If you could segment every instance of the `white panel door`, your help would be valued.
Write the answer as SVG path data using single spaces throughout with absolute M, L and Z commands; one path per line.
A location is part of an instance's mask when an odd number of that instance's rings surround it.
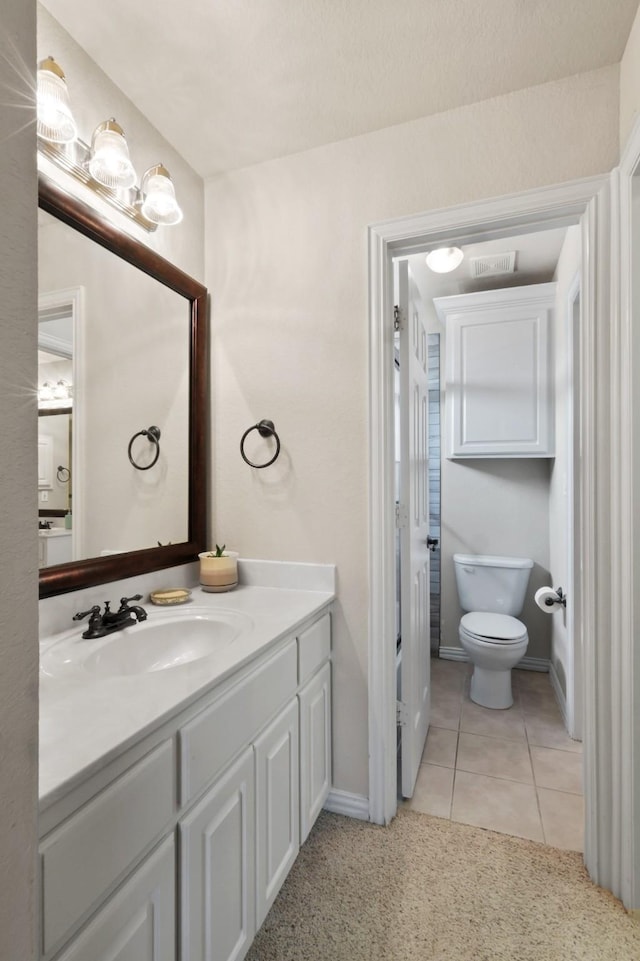
M 251 746 L 205 795 L 180 824 L 182 880 L 181 897 L 181 961 L 240 961 L 247 952 L 255 933 L 255 885 L 254 881 L 255 803 L 254 753 Z
M 428 339 L 424 307 L 407 263 L 402 260 L 399 264 L 400 352 L 400 500 L 399 514 L 401 567 L 401 605 L 402 643 L 400 696 L 401 704 L 401 788 L 404 797 L 412 797 L 429 724 L 430 684 L 429 599 L 429 553 L 427 542 L 429 531 L 428 458 Z
M 332 779 L 331 772 L 331 667 L 328 662 L 305 686 L 299 693 L 300 712 L 300 844 L 304 843 L 330 791 Z
M 296 697 L 255 742 L 256 770 L 256 928 L 260 927 L 299 851 L 299 775 L 298 702 Z

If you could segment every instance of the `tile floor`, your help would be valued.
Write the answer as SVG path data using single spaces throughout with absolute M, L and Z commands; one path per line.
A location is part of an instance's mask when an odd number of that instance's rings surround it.
M 469 692 L 471 666 L 464 662 L 431 659 L 432 689 L 430 727 L 413 798 L 404 804 L 415 810 L 573 850 L 583 850 L 582 744 L 570 739 L 565 730 L 548 674 L 513 670 L 514 705 L 506 711 L 484 709 L 470 701 Z

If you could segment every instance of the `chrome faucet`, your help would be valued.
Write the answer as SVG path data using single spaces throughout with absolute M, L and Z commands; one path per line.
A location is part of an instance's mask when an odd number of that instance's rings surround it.
M 138 594 L 128 598 L 124 597 L 120 599 L 120 608 L 115 612 L 110 611 L 110 601 L 105 601 L 103 613 L 98 605 L 95 605 L 85 612 L 79 612 L 74 615 L 73 620 L 81 620 L 90 614 L 87 630 L 83 632 L 82 637 L 88 639 L 93 639 L 105 636 L 111 633 L 133 625 L 147 618 L 147 613 L 143 607 L 135 605 L 131 607 L 128 602 L 142 600 L 142 595 Z

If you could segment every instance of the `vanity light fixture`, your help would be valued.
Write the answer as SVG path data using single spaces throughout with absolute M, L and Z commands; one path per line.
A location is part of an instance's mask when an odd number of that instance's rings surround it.
M 90 146 L 78 138 L 76 125 L 71 112 L 65 76 L 62 70 L 53 58 L 49 57 L 38 65 L 38 150 L 42 156 L 93 191 L 113 207 L 150 232 L 156 230 L 158 225 L 173 225 L 182 222 L 183 213 L 177 201 L 174 186 L 168 171 L 160 162 L 145 172 L 141 186 L 136 185 L 137 177 L 122 128 L 113 117 L 101 123 L 94 130 Z
M 77 138 L 77 128 L 71 110 L 64 72 L 51 55 L 39 63 L 37 73 L 37 130 L 38 136 L 51 143 L 64 144 L 71 143 Z
M 116 121 L 114 117 L 97 125 L 92 137 L 89 171 L 92 177 L 99 183 L 111 189 L 130 188 L 136 184 L 136 173 L 129 155 L 129 151 L 122 127 Z
M 442 247 L 431 251 L 426 257 L 426 264 L 433 272 L 440 273 L 447 273 L 456 269 L 461 263 L 464 257 L 463 251 L 457 247 Z
M 56 384 L 46 380 L 38 390 L 38 406 L 41 408 L 54 407 L 71 407 L 73 389 L 71 383 L 61 378 Z
M 173 225 L 179 223 L 183 218 L 183 213 L 176 200 L 175 189 L 168 170 L 161 164 L 157 164 L 147 170 L 143 176 L 141 189 L 143 198 L 141 209 L 142 214 L 151 222 L 162 225 Z

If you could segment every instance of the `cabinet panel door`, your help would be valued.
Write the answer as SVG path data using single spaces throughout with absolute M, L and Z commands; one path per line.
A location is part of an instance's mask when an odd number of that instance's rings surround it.
M 98 913 L 85 929 L 59 957 L 58 961 L 176 961 L 175 910 L 175 882 L 174 839 L 172 835 L 162 843 L 142 864 Z
M 257 845 L 256 856 L 256 924 L 260 927 L 298 853 L 299 847 L 299 771 L 298 704 L 295 698 L 255 742 L 256 762 Z
M 328 662 L 323 668 L 299 693 L 300 709 L 300 844 L 304 843 L 330 791 L 332 778 L 331 773 L 331 668 Z
M 254 878 L 255 848 L 255 785 L 253 748 L 248 748 L 231 768 L 214 785 L 180 824 L 180 855 L 182 872 L 181 905 L 181 961 L 240 961 L 247 952 L 255 933 L 255 885 Z

